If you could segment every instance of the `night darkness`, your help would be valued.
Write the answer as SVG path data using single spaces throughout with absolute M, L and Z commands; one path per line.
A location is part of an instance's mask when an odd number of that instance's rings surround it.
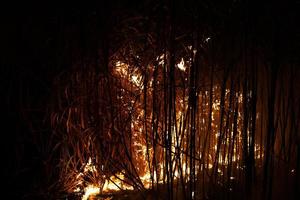
M 244 0 L 208 1 L 182 1 L 170 0 L 120 1 L 115 0 L 92 5 L 70 5 L 64 6 L 40 4 L 32 7 L 25 5 L 4 6 L 1 10 L 1 136 L 1 151 L 2 195 L 14 199 L 81 199 L 88 185 L 94 185 L 100 192 L 90 196 L 97 199 L 299 199 L 300 185 L 300 29 L 299 17 L 300 1 L 287 2 L 279 1 L 268 3 Z

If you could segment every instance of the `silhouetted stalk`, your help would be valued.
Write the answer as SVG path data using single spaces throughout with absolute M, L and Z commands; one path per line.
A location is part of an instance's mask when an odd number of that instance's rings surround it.
M 238 105 L 239 107 L 238 100 L 238 96 L 235 95 L 234 101 L 235 103 L 233 113 L 233 125 L 232 136 L 232 140 L 231 144 L 229 148 L 230 153 L 227 154 L 231 155 L 229 157 L 227 175 L 228 187 L 229 191 L 231 187 L 230 179 L 232 175 L 232 165 L 234 153 L 235 144 L 236 140 L 236 137 L 238 133 L 237 127 L 238 125 L 237 121 L 238 119 Z M 236 91 L 232 86 L 232 91 L 230 92 L 236 93 Z M 237 152 L 235 156 L 237 157 Z M 239 91 L 239 89 L 236 90 Z M 234 161 L 237 162 L 239 161 Z M 237 150 L 237 147 L 236 148 Z
M 215 182 L 218 178 L 218 173 L 219 157 L 222 141 L 224 136 L 223 125 L 225 109 L 225 99 L 226 85 L 228 73 L 228 69 L 225 69 L 224 75 L 221 87 L 221 91 L 220 106 L 219 132 L 216 134 L 218 135 L 217 140 L 217 145 L 215 157 L 213 165 L 213 170 L 212 172 L 214 176 L 214 180 Z
M 153 151 L 152 166 L 151 173 L 153 174 L 155 173 L 156 175 L 156 179 L 154 180 L 153 178 L 152 187 L 153 189 L 158 190 L 158 181 L 159 177 L 157 167 L 157 156 L 156 158 L 157 148 L 158 130 L 158 117 L 157 98 L 157 78 L 158 68 L 155 64 L 154 66 L 153 79 L 153 84 L 152 103 L 152 118 L 151 122 L 152 126 L 152 132 L 151 130 L 152 136 L 151 134 L 152 140 L 152 147 Z
M 197 105 L 196 98 L 197 100 L 196 91 L 196 73 L 197 75 L 196 66 L 195 60 L 191 65 L 190 78 L 189 99 L 190 121 L 190 125 L 189 123 L 190 129 L 189 148 L 190 156 L 189 161 L 190 161 L 189 165 L 190 169 L 189 181 L 190 185 L 189 194 L 189 199 L 194 199 L 195 189 L 195 181 L 196 183 L 195 176 L 195 150 L 196 130 L 196 103 Z
M 209 104 L 208 117 L 207 131 L 206 133 L 204 143 L 202 155 L 203 160 L 207 159 L 206 160 L 205 164 L 203 165 L 202 182 L 203 190 L 203 194 L 202 198 L 205 199 L 206 197 L 205 178 L 205 171 L 209 169 L 209 164 L 210 146 L 210 138 L 212 126 L 211 124 L 212 122 L 212 113 L 213 95 L 213 84 L 214 70 L 214 66 L 212 63 L 212 65 L 210 68 L 210 75 L 209 94 L 209 99 L 208 106 Z M 207 150 L 207 154 L 205 157 L 205 153 Z M 208 144 L 208 145 L 206 149 L 206 144 Z
M 255 181 L 255 145 L 256 129 L 256 125 L 257 105 L 256 107 L 257 101 L 257 78 L 256 73 L 257 67 L 255 62 L 254 66 L 252 68 L 252 81 L 251 86 L 252 84 L 252 89 L 250 90 L 251 96 L 250 102 L 251 108 L 251 125 L 249 147 L 249 180 L 252 183 L 254 179 Z
M 264 169 L 264 182 L 263 184 L 264 188 L 263 190 L 266 196 L 264 197 L 268 200 L 272 198 L 272 193 L 273 167 L 274 149 L 275 137 L 274 116 L 275 104 L 276 82 L 277 72 L 276 67 L 278 66 L 271 66 L 271 75 L 269 85 L 270 83 L 270 88 L 268 96 L 267 95 L 268 101 L 268 121 L 267 134 L 265 158 Z
M 147 71 L 148 66 L 145 66 L 144 79 L 144 86 L 143 90 L 144 94 L 144 127 L 146 143 L 146 150 L 147 162 L 150 175 L 151 183 L 152 187 L 154 183 L 153 180 L 153 175 L 150 164 L 151 166 L 149 151 L 149 142 L 148 133 L 147 122 L 148 124 L 147 115 L 148 115 L 147 108 L 147 96 L 148 96 L 147 92 L 148 74 L 148 69 Z

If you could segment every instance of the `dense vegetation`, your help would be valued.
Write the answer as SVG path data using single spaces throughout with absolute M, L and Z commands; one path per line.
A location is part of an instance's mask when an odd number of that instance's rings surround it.
M 226 1 L 220 4 L 209 1 L 154 1 L 136 2 L 132 5 L 116 1 L 105 5 L 81 7 L 71 6 L 67 9 L 47 9 L 19 11 L 24 18 L 8 14 L 10 23 L 6 27 L 8 34 L 4 36 L 4 79 L 2 85 L 4 89 L 3 108 L 8 114 L 4 122 L 10 133 L 2 146 L 3 160 L 8 163 L 4 171 L 8 187 L 16 187 L 16 197 L 31 198 L 60 198 L 78 191 L 82 192 L 89 183 L 96 184 L 102 190 L 107 179 L 118 180 L 142 193 L 146 190 L 153 192 L 153 198 L 170 199 L 280 199 L 284 197 L 290 199 L 299 197 L 300 148 L 299 63 L 299 27 L 296 20 L 298 3 L 283 4 L 279 3 L 267 4 L 244 1 Z M 86 174 L 84 169 L 90 162 L 94 168 Z

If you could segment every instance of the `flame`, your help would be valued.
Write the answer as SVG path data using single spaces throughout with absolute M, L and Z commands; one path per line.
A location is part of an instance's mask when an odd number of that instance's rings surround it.
M 85 165 L 84 172 L 88 172 L 88 171 L 92 172 L 96 172 L 97 171 L 95 165 L 92 164 L 92 160 L 91 157 L 90 157 L 87 164 Z
M 180 70 L 185 71 L 186 69 L 185 63 L 183 57 L 180 62 L 180 63 L 177 64 L 177 66 Z
M 132 84 L 133 82 L 135 86 L 136 85 L 138 87 L 142 87 L 142 76 L 140 75 L 132 75 L 131 80 Z
M 85 193 L 84 194 L 82 197 L 82 200 L 88 200 L 88 198 L 92 195 L 96 195 L 100 193 L 99 187 L 92 185 L 88 185 L 84 190 Z
M 114 175 L 107 179 L 106 180 L 103 187 L 103 192 L 117 191 L 121 189 L 124 190 L 132 190 L 134 189 L 133 186 L 129 185 L 125 183 L 124 182 L 124 176 L 125 172 L 123 171 L 119 173 L 115 175 Z
M 117 61 L 115 65 L 116 67 L 115 66 L 115 71 L 120 75 L 124 77 L 126 77 L 128 74 L 128 65 L 120 61 Z

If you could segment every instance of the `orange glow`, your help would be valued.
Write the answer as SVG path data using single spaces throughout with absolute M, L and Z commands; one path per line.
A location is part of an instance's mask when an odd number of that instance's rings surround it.
M 233 94 L 237 99 L 238 104 L 237 134 L 234 139 L 233 126 L 231 121 L 226 134 L 220 132 L 220 86 L 213 86 L 213 92 L 211 122 L 211 129 L 209 133 L 207 123 L 208 123 L 209 109 L 208 99 L 202 100 L 208 97 L 209 90 L 199 92 L 197 97 L 202 110 L 200 116 L 197 132 L 202 138 L 197 140 L 195 156 L 197 160 L 196 165 L 196 175 L 203 170 L 211 170 L 214 166 L 216 160 L 218 163 L 217 171 L 222 177 L 225 173 L 223 168 L 232 163 L 236 163 L 237 167 L 241 166 L 241 155 L 242 149 L 241 145 L 236 145 L 231 146 L 233 138 L 238 144 L 242 144 L 242 114 L 241 105 L 243 102 L 243 96 L 239 93 Z M 151 176 L 155 182 L 161 184 L 166 180 L 164 165 L 165 160 L 164 155 L 166 149 L 163 148 L 162 131 L 156 149 L 153 146 L 153 135 L 151 135 L 152 128 L 146 124 L 150 124 L 153 113 L 148 110 L 146 115 L 143 106 L 143 96 L 138 102 L 132 97 L 119 95 L 120 101 L 129 101 L 122 104 L 127 106 L 124 110 L 128 109 L 128 102 L 132 103 L 134 112 L 131 116 L 129 127 L 132 135 L 130 140 L 131 156 L 132 162 L 144 188 L 149 190 L 152 186 Z M 185 127 L 178 131 L 182 125 L 184 118 L 188 112 L 189 106 L 189 100 L 187 96 L 182 96 L 178 95 L 176 98 L 176 124 L 172 125 L 171 138 L 171 159 L 174 161 L 172 165 L 174 180 L 178 180 L 182 176 L 187 183 L 191 170 L 189 164 L 186 160 L 189 159 L 188 146 L 189 142 L 187 138 L 182 136 L 192 129 L 192 127 Z M 88 172 L 97 174 L 97 176 L 102 177 L 101 183 L 86 186 L 83 190 L 85 193 L 81 199 L 87 199 L 89 195 L 111 192 L 122 190 L 134 190 L 135 188 L 129 183 L 125 182 L 127 173 L 125 170 L 119 171 L 113 175 L 107 177 L 98 171 L 91 158 L 86 162 L 83 172 L 77 173 L 77 186 L 74 192 L 80 191 L 80 187 L 84 181 L 83 176 Z M 140 94 L 142 94 L 144 88 L 143 77 L 139 69 L 132 69 L 128 64 L 118 61 L 115 65 L 113 73 L 122 80 L 122 87 Z M 180 73 L 184 73 L 188 66 L 183 59 L 176 65 Z M 261 147 L 255 143 L 255 159 L 261 159 Z M 225 89 L 225 109 L 229 109 L 228 101 L 230 93 L 230 89 Z M 211 137 L 207 144 L 203 144 L 204 139 L 207 134 Z M 161 65 L 163 62 L 163 55 L 157 58 Z M 230 161 L 228 153 L 230 148 L 232 148 L 232 155 Z M 152 169 L 154 158 L 156 161 L 156 170 Z M 149 88 L 153 86 L 152 80 L 148 82 Z M 202 153 L 204 148 L 208 148 L 205 155 Z M 236 179 L 232 175 L 229 180 Z M 151 88 L 146 91 L 151 94 Z M 205 164 L 199 164 L 203 159 Z M 221 139 L 221 143 L 217 142 Z

